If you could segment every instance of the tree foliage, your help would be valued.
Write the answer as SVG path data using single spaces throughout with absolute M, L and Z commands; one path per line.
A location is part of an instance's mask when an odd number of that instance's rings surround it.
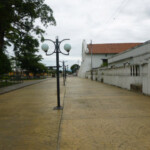
M 6 47 L 11 45 L 13 44 L 16 57 L 16 59 L 21 62 L 20 63 L 21 67 L 31 70 L 33 67 L 32 65 L 36 62 L 40 62 L 38 61 L 41 60 L 41 56 L 36 56 L 35 53 L 38 52 L 38 48 L 39 44 L 38 39 L 32 36 L 33 34 L 36 35 L 41 38 L 42 41 L 43 37 L 44 30 L 40 28 L 41 27 L 35 25 L 35 21 L 38 19 L 41 21 L 44 26 L 52 25 L 56 24 L 55 20 L 53 16 L 53 12 L 51 8 L 48 5 L 44 4 L 44 0 L 0 0 L 0 54 L 5 54 Z M 0 61 L 0 65 L 3 69 L 4 65 L 4 62 Z M 27 68 L 27 64 L 32 66 Z M 28 62 L 31 61 L 30 63 Z
M 2 74 L 9 73 L 7 72 L 11 71 L 11 66 L 10 61 L 8 57 L 5 53 L 0 53 L 0 76 Z
M 53 12 L 51 8 L 45 4 L 44 5 L 44 0 L 1 0 L 0 3 L 0 47 L 0 51 L 2 51 L 5 45 L 8 45 L 15 42 L 15 39 L 19 38 L 21 36 L 25 36 L 23 35 L 27 33 L 25 32 L 33 32 L 37 35 L 43 35 L 41 34 L 45 32 L 39 26 L 35 26 L 35 23 L 36 19 L 40 19 L 44 26 L 46 26 L 49 24 L 54 25 L 56 24 L 55 20 L 53 16 Z
M 77 64 L 75 64 L 71 66 L 71 70 L 73 74 L 74 73 L 81 67 Z
M 36 73 L 43 72 L 43 70 L 46 70 L 46 67 L 42 64 L 39 62 L 42 60 L 42 56 L 41 55 L 37 55 L 36 52 L 38 52 L 38 48 L 39 44 L 37 40 L 32 37 L 31 35 L 27 34 L 25 34 L 27 35 L 22 38 L 16 40 L 16 41 L 20 40 L 18 41 L 22 44 L 19 45 L 19 50 L 17 45 L 14 49 L 14 50 L 16 57 L 14 59 L 17 61 L 15 62 L 19 62 L 19 67 L 26 71 L 28 74 L 29 72 Z M 17 44 L 19 42 L 16 42 L 16 46 Z

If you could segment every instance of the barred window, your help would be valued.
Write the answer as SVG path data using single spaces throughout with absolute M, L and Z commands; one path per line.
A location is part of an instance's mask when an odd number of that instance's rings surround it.
M 133 76 L 140 76 L 140 66 L 138 65 L 134 65 L 130 67 L 130 75 Z

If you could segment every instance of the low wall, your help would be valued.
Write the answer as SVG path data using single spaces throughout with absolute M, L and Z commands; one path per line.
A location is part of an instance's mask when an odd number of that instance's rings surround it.
M 144 66 L 143 67 L 143 75 L 142 73 L 143 79 L 143 93 L 149 95 L 150 95 L 150 60 L 149 63 Z
M 91 71 L 87 71 L 85 75 L 85 78 L 91 79 L 91 75 L 92 76 L 92 80 L 97 81 L 98 77 L 98 69 L 94 69 L 91 73 Z
M 100 68 L 93 70 L 93 80 L 97 80 L 104 83 L 116 86 L 130 90 L 137 90 L 138 92 L 142 91 L 141 92 L 147 95 L 150 95 L 150 63 L 141 66 L 140 73 L 137 75 L 132 75 L 131 72 L 131 68 L 130 66 L 115 68 L 104 68 L 106 69 Z M 87 71 L 89 72 L 86 72 L 86 78 L 91 79 L 91 71 Z
M 130 88 L 131 84 L 140 85 L 142 85 L 142 78 L 139 76 L 134 77 L 130 75 L 130 67 L 125 67 L 127 68 L 121 67 L 123 68 L 119 67 L 121 68 L 107 69 L 103 70 L 99 69 L 98 74 L 98 81 L 101 81 L 105 83 L 117 86 L 130 90 Z

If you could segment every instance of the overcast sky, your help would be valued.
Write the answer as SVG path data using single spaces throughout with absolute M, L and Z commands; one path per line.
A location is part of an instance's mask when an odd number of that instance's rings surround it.
M 49 26 L 46 30 L 45 38 L 49 38 L 55 41 L 55 37 L 59 36 L 60 41 L 65 38 L 70 38 L 69 43 L 73 46 L 69 56 L 64 56 L 60 54 L 60 60 L 65 60 L 69 66 L 75 63 L 81 62 L 81 56 L 82 40 L 85 39 L 89 44 L 91 39 L 95 43 L 113 43 L 136 42 L 144 42 L 150 39 L 150 0 L 45 0 L 45 3 L 51 7 L 54 12 L 54 16 L 56 20 L 57 24 L 56 26 Z M 43 63 L 50 66 L 55 64 L 56 58 L 54 54 L 51 56 L 46 56 L 40 49 L 40 53 L 44 58 Z

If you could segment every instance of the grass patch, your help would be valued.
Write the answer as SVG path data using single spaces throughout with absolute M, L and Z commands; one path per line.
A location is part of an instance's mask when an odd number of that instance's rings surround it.
M 1 88 L 9 86 L 20 83 L 21 82 L 0 82 L 0 88 Z

